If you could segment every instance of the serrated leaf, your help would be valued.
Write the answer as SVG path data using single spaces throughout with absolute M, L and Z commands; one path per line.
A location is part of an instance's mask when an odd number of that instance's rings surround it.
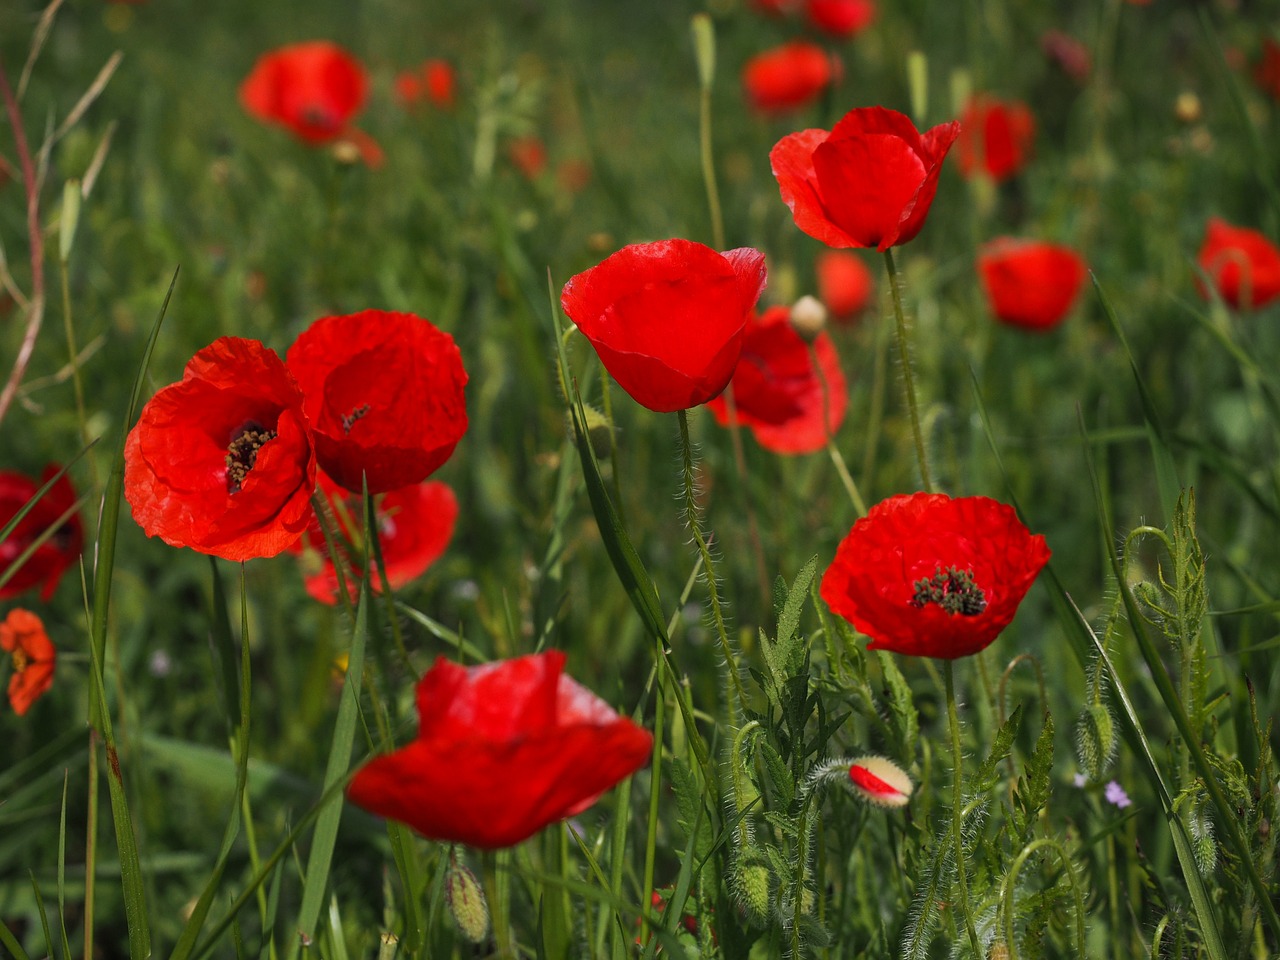
M 876 651 L 881 671 L 887 690 L 890 725 L 896 741 L 895 745 L 899 758 L 909 764 L 915 757 L 919 734 L 918 713 L 910 687 L 897 665 L 894 657 L 884 651 Z
M 1046 714 L 1041 732 L 1033 749 L 1015 793 L 1017 808 L 1015 812 L 1015 828 L 1020 835 L 1020 839 L 1023 843 L 1029 838 L 1040 811 L 1048 801 L 1051 790 L 1050 776 L 1052 768 L 1054 727 L 1051 715 Z
M 997 732 L 990 751 L 979 767 L 974 779 L 974 791 L 982 796 L 988 793 L 999 780 L 998 767 L 1008 756 L 1021 724 L 1023 712 L 1023 706 L 1020 702 Z

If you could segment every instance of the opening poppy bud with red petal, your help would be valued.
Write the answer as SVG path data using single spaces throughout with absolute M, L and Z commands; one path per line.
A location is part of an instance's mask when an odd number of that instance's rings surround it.
M 1280 249 L 1262 233 L 1250 228 L 1236 227 L 1217 217 L 1209 221 L 1204 240 L 1198 255 L 1198 263 L 1224 301 L 1236 309 L 1259 308 L 1280 297 Z M 1197 285 L 1203 297 L 1209 295 L 1197 276 Z
M 857 522 L 839 546 L 834 560 L 822 578 L 820 594 L 832 611 L 844 617 L 872 640 L 868 648 L 950 660 L 976 653 L 988 646 L 1010 622 L 1035 578 L 1051 556 L 1043 535 L 1031 535 L 1010 506 L 982 496 L 953 498 L 924 492 L 891 497 L 875 505 Z
M 900 808 L 909 802 L 914 786 L 909 775 L 901 767 L 884 757 L 871 755 L 857 758 L 849 763 L 849 780 L 851 788 L 855 795 L 877 806 L 888 808 Z
M 839 74 L 837 62 L 821 47 L 808 41 L 798 40 L 763 52 L 751 58 L 745 65 L 742 72 L 742 87 L 751 106 L 761 113 L 778 114 L 804 107 L 814 102 Z
M 1036 131 L 1035 119 L 1027 105 L 1019 101 L 1005 102 L 981 93 L 970 100 L 961 117 L 962 132 L 956 145 L 961 174 L 969 179 L 983 172 L 998 182 L 1020 173 L 1030 158 Z
M 163 388 L 147 403 L 126 441 L 124 491 L 135 520 L 149 536 L 158 536 L 167 543 L 234 561 L 273 556 L 288 548 L 304 530 L 311 514 L 310 497 L 315 486 L 316 456 L 300 390 L 277 355 L 257 341 L 225 337 L 198 352 L 187 365 L 182 381 Z
M 652 736 L 563 673 L 565 655 L 557 650 L 468 668 L 440 658 L 417 685 L 417 704 L 420 724 L 417 739 L 399 750 L 373 759 L 356 773 L 347 790 L 351 801 L 370 812 L 403 822 L 427 838 L 492 849 L 516 845 L 550 824 L 584 811 L 609 789 L 645 764 L 652 750 Z
M 1033 331 L 1046 331 L 1058 325 L 1071 309 L 1087 274 L 1087 268 L 1082 258 L 1070 248 L 1059 245 L 1001 236 L 985 245 L 979 253 L 978 272 L 993 314 L 1001 322 Z
M 82 525 L 77 512 L 62 518 L 76 503 L 76 493 L 67 475 L 63 476 L 33 505 L 0 545 L 0 573 L 9 575 L 0 589 L 0 598 L 16 596 L 35 586 L 41 586 L 40 597 L 46 601 L 52 597 L 63 573 L 79 559 L 83 543 Z M 0 529 L 25 507 L 58 471 L 58 466 L 47 466 L 39 481 L 14 471 L 0 471 Z M 18 568 L 13 566 L 21 555 L 54 526 L 54 530 Z
M 879 106 L 851 110 L 830 130 L 810 129 L 787 135 L 775 145 L 770 154 L 773 173 L 798 228 L 831 247 L 875 247 L 881 251 L 912 240 L 922 228 L 934 198 L 943 160 L 961 130 L 956 120 L 935 127 L 921 134 L 906 115 Z
M 287 365 L 304 394 L 304 409 L 315 431 L 317 458 L 322 469 L 340 485 L 359 493 L 365 476 L 371 493 L 385 492 L 420 482 L 448 460 L 467 428 L 464 389 L 468 379 L 460 353 L 451 336 L 424 319 L 408 313 L 368 310 L 356 314 L 319 318 L 299 337 L 287 352 Z
M 328 41 L 308 41 L 279 48 L 262 56 L 240 88 L 240 98 L 247 111 L 260 120 L 287 128 L 306 143 L 319 144 L 335 139 L 344 133 L 350 121 L 362 108 L 369 90 L 366 70 L 358 60 L 338 45 Z
M 8 697 L 14 713 L 20 716 L 26 713 L 34 702 L 52 686 L 56 663 L 56 649 L 47 634 L 41 618 L 27 610 L 15 607 L 0 624 L 0 650 L 10 654 L 12 670 L 8 686 Z
M 612 377 L 634 400 L 659 413 L 695 407 L 722 393 L 739 360 L 746 323 L 766 283 L 765 257 L 758 249 L 742 248 L 720 253 L 690 240 L 673 239 L 625 246 L 598 265 L 571 278 L 562 290 L 561 307 L 593 346 Z

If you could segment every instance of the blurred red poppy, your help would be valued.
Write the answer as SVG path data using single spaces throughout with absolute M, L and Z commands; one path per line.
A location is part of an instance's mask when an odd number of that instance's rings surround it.
M 793 12 L 802 0 L 751 0 L 753 6 L 760 12 L 770 16 L 779 17 Z
M 41 619 L 25 609 L 14 608 L 0 625 L 0 649 L 11 654 L 13 671 L 8 683 L 8 695 L 12 708 L 17 715 L 24 715 L 32 704 L 51 687 L 56 664 L 56 649 L 48 637 Z
M 852 37 L 870 25 L 876 19 L 877 9 L 874 0 L 806 0 L 805 11 L 810 23 L 815 27 L 833 36 L 845 39 Z
M 983 93 L 971 98 L 961 117 L 962 131 L 956 145 L 961 174 L 968 179 L 984 172 L 996 181 L 1002 181 L 1020 172 L 1029 160 L 1036 130 L 1035 120 L 1027 104 L 1017 101 L 1004 102 Z
M 440 658 L 417 685 L 420 729 L 416 740 L 393 753 L 377 757 L 358 771 L 348 787 L 349 800 L 370 812 L 406 823 L 427 838 L 491 849 L 515 845 L 550 824 L 583 811 L 611 787 L 644 765 L 652 750 L 652 736 L 563 673 L 565 655 L 558 650 L 467 668 Z
M 1046 331 L 1061 322 L 1074 303 L 1087 272 L 1086 264 L 1077 253 L 1065 246 L 1006 237 L 1000 237 L 985 245 L 979 253 L 978 271 L 993 313 L 1001 322 L 1031 330 Z
M 371 493 L 395 490 L 423 480 L 448 460 L 467 428 L 464 388 L 468 380 L 459 351 L 451 336 L 413 314 L 368 309 L 358 314 L 319 318 L 296 340 L 287 353 L 287 365 L 304 394 L 304 411 L 315 429 L 317 458 L 322 469 L 343 487 L 360 493 L 364 475 Z
M 1280 249 L 1259 231 L 1231 225 L 1217 217 L 1209 221 L 1198 259 L 1199 266 L 1208 277 L 1223 300 L 1236 309 L 1259 308 L 1280 297 Z M 1197 284 L 1203 297 L 1209 296 L 1198 277 Z
M 507 154 L 511 162 L 526 179 L 535 180 L 545 171 L 547 164 L 547 150 L 541 139 L 536 136 L 529 135 L 512 139 L 507 146 Z
M 815 267 L 819 298 L 827 308 L 832 318 L 838 322 L 849 323 L 870 306 L 875 296 L 875 277 L 859 255 L 837 251 L 824 251 L 816 257 Z
M 908 655 L 952 659 L 973 654 L 987 647 L 1010 622 L 1030 586 L 1051 555 L 1042 535 L 1031 535 L 1011 507 L 982 496 L 954 498 L 941 494 L 918 493 L 891 497 L 878 504 L 852 526 L 823 577 L 820 593 L 832 611 L 851 621 L 855 628 L 871 637 L 870 649 L 884 649 Z
M 149 536 L 158 536 L 167 543 L 233 561 L 274 556 L 295 542 L 307 525 L 311 511 L 309 499 L 315 486 L 316 456 L 300 390 L 279 357 L 256 340 L 222 337 L 197 353 L 186 366 L 182 381 L 163 388 L 147 403 L 126 441 L 124 491 L 136 521 Z
M 763 52 L 750 59 L 743 68 L 742 85 L 748 101 L 754 109 L 763 113 L 777 114 L 801 108 L 814 102 L 838 74 L 832 58 L 822 47 L 800 39 Z
M 41 586 L 40 598 L 46 601 L 51 598 L 65 570 L 77 562 L 82 549 L 83 537 L 80 516 L 73 512 L 65 519 L 61 519 L 66 512 L 74 507 L 77 497 L 69 479 L 65 473 L 32 508 L 0 544 L 0 574 L 12 573 L 0 589 L 0 599 L 15 596 L 37 585 Z M 58 471 L 58 466 L 49 465 L 38 482 L 20 473 L 0 470 L 0 528 L 4 527 Z M 56 528 L 19 568 L 12 569 L 19 556 L 56 523 Z
M 814 344 L 823 377 L 818 376 L 809 347 L 792 326 L 789 308 L 775 305 L 748 322 L 740 358 L 731 381 L 736 420 L 750 429 L 760 446 L 779 454 L 802 454 L 821 449 L 842 424 L 847 406 L 847 387 L 834 346 L 826 333 L 817 334 Z M 730 416 L 725 394 L 708 402 L 708 407 L 722 427 L 729 424 Z
M 832 130 L 810 129 L 787 135 L 774 146 L 769 157 L 783 199 L 792 212 L 797 228 L 832 247 L 876 247 L 881 251 L 912 240 L 922 228 L 935 195 L 942 162 L 961 129 L 955 120 L 935 127 L 921 135 L 905 115 L 879 106 L 851 110 Z
M 1280 100 L 1280 44 L 1270 38 L 1266 38 L 1263 42 L 1260 58 L 1254 69 L 1253 77 L 1256 84 L 1262 91 L 1276 100 Z
M 451 488 L 437 481 L 426 481 L 389 492 L 377 498 L 375 505 L 379 540 L 389 586 L 395 590 L 419 577 L 442 555 L 452 536 L 458 513 L 458 502 Z M 338 601 L 338 577 L 318 519 L 313 515 L 308 528 L 291 550 L 301 556 L 305 587 L 309 595 L 322 603 L 333 604 Z M 363 540 L 362 508 L 358 497 L 341 488 L 322 471 L 318 475 L 318 486 L 331 506 L 340 539 L 336 546 L 355 578 L 361 577 L 361 568 L 353 563 L 348 544 L 359 547 Z M 370 574 L 373 590 L 380 593 L 381 579 L 375 571 Z
M 1049 30 L 1042 35 L 1040 42 L 1042 51 L 1047 59 L 1079 85 L 1087 82 L 1092 71 L 1092 57 L 1088 48 L 1081 42 L 1067 33 L 1057 30 Z
M 283 126 L 308 143 L 319 144 L 335 140 L 346 131 L 349 122 L 365 103 L 368 86 L 367 74 L 360 62 L 336 44 L 326 41 L 310 41 L 282 47 L 262 56 L 240 88 L 240 98 L 247 111 L 264 122 Z
M 697 406 L 718 395 L 730 381 L 740 353 L 745 326 L 766 281 L 764 254 L 750 247 L 721 252 L 684 238 L 630 245 L 567 281 L 562 292 L 561 307 L 595 348 L 608 372 L 633 399 L 654 411 L 667 412 Z
M 427 59 L 418 67 L 398 73 L 395 80 L 395 87 L 398 98 L 404 106 L 409 107 L 425 101 L 440 109 L 447 110 L 454 106 L 456 93 L 456 71 L 448 61 L 437 59 Z

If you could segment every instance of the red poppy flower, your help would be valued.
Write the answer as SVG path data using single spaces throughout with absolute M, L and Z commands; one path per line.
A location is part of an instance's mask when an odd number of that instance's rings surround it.
M 1280 44 L 1270 38 L 1264 40 L 1260 58 L 1255 67 L 1253 76 L 1256 84 L 1262 91 L 1276 100 L 1280 100 Z
M 234 561 L 273 556 L 285 550 L 305 530 L 311 511 L 309 499 L 315 485 L 316 457 L 300 391 L 279 357 L 256 340 L 224 337 L 198 352 L 187 365 L 182 380 L 159 391 L 146 405 L 126 441 L 124 492 L 137 522 L 149 536 L 158 536 L 169 544 Z
M 321 318 L 313 323 L 288 350 L 287 365 L 304 394 L 304 409 L 315 430 L 317 455 L 321 468 L 346 489 L 361 492 L 363 474 L 372 493 L 398 489 L 424 480 L 448 459 L 467 428 L 464 387 L 468 379 L 460 353 L 451 336 L 414 314 L 367 310 L 356 314 Z
M 783 199 L 792 212 L 797 228 L 832 247 L 876 247 L 882 251 L 913 239 L 922 228 L 935 195 L 942 162 L 961 129 L 955 120 L 935 127 L 921 135 L 905 115 L 879 106 L 851 110 L 832 130 L 808 129 L 786 136 L 775 145 L 769 157 Z
M 1082 258 L 1068 247 L 1001 236 L 985 245 L 978 256 L 978 271 L 993 313 L 1001 322 L 1031 330 L 1045 331 L 1060 323 L 1072 306 L 1086 275 L 1086 266 Z
M 749 102 L 755 110 L 765 113 L 781 113 L 804 107 L 815 101 L 836 76 L 836 66 L 831 56 L 818 45 L 805 41 L 794 41 L 758 54 L 749 60 L 743 68 L 742 85 Z
M 1042 51 L 1047 59 L 1054 64 L 1079 85 L 1087 82 L 1092 71 L 1092 58 L 1088 47 L 1070 35 L 1058 30 L 1050 30 L 1042 35 L 1040 42 Z
M 877 8 L 873 0 L 807 0 L 805 10 L 810 23 L 817 28 L 833 36 L 847 39 L 859 33 L 873 22 L 877 14 Z
M 829 433 L 839 430 L 847 407 L 847 386 L 830 336 L 820 332 L 813 343 L 824 379 L 818 377 L 809 347 L 792 326 L 788 307 L 775 305 L 748 322 L 740 359 L 732 379 L 736 420 L 750 429 L 761 446 L 779 454 L 802 454 L 824 448 Z M 729 424 L 729 408 L 724 395 L 709 401 L 707 405 L 721 426 Z M 824 407 L 827 412 L 824 429 Z
M 56 650 L 51 642 L 39 617 L 25 609 L 14 608 L 0 625 L 0 649 L 11 655 L 13 669 L 8 686 L 8 695 L 12 708 L 17 715 L 24 715 L 32 704 L 51 687 L 56 663 Z
M 0 589 L 0 598 L 15 596 L 36 585 L 41 585 L 41 599 L 46 601 L 51 598 L 64 571 L 75 563 L 80 555 L 84 538 L 78 513 L 72 513 L 30 556 L 20 568 L 16 569 Z M 32 508 L 0 544 L 0 573 L 8 572 L 17 559 L 76 503 L 76 494 L 68 477 L 65 473 Z M 36 494 L 45 483 L 58 472 L 58 466 L 49 465 L 38 482 L 18 472 L 0 471 L 0 528 L 4 527 Z
M 562 290 L 562 308 L 595 348 L 608 372 L 636 401 L 654 411 L 668 412 L 697 406 L 718 395 L 731 379 L 740 354 L 745 325 L 766 282 L 764 254 L 750 247 L 721 252 L 682 238 L 626 246 L 598 265 L 571 278 Z
M 361 63 L 336 44 L 326 41 L 310 41 L 283 47 L 262 56 L 240 88 L 240 98 L 247 111 L 264 122 L 283 126 L 308 143 L 317 144 L 334 140 L 345 132 L 349 122 L 364 104 L 368 87 L 367 75 Z
M 770 16 L 779 17 L 791 13 L 801 0 L 752 0 L 752 5 L 760 12 Z
M 386 493 L 378 498 L 375 504 L 379 541 L 390 587 L 394 590 L 421 576 L 444 551 L 452 536 L 458 513 L 458 502 L 451 488 L 441 482 L 427 481 Z M 302 555 L 305 588 L 310 596 L 323 603 L 334 604 L 338 598 L 338 578 L 319 521 L 313 514 L 312 521 L 292 551 Z M 362 545 L 361 502 L 321 471 L 318 475 L 318 486 L 332 506 L 341 539 L 337 546 L 350 563 L 352 558 L 346 544 Z M 375 592 L 381 589 L 381 579 L 376 573 L 371 577 Z M 353 575 L 358 578 L 361 574 L 360 566 L 352 564 Z
M 454 106 L 456 90 L 456 71 L 449 62 L 439 59 L 427 59 L 417 68 L 400 72 L 396 77 L 395 84 L 397 95 L 406 108 L 425 100 L 440 109 L 448 110 Z
M 823 578 L 820 593 L 830 608 L 872 639 L 869 649 L 884 649 L 903 654 L 951 659 L 974 654 L 987 647 L 1011 621 L 1021 600 L 1050 555 L 1042 535 L 1031 535 L 1010 507 L 985 497 L 951 498 L 942 494 L 897 495 L 879 503 L 853 525 Z
M 507 152 L 510 161 L 527 180 L 535 180 L 545 171 L 547 164 L 547 155 L 546 148 L 540 138 L 531 135 L 515 138 L 508 143 Z
M 875 296 L 875 278 L 859 255 L 835 251 L 825 251 L 817 256 L 815 265 L 819 298 L 836 321 L 849 323 L 870 306 Z
M 487 848 L 507 847 L 523 841 L 547 825 L 584 811 L 604 792 L 646 763 L 652 749 L 652 736 L 563 673 L 565 655 L 557 650 L 469 668 L 439 658 L 416 687 L 420 726 L 417 739 L 396 752 L 373 759 L 356 774 L 347 790 L 351 801 L 370 812 L 406 823 L 427 838 Z
M 1280 249 L 1257 230 L 1233 226 L 1217 217 L 1210 219 L 1198 258 L 1199 265 L 1225 301 L 1236 309 L 1259 308 L 1280 297 Z M 1202 295 L 1207 297 L 1207 293 L 1197 277 L 1197 283 Z
M 1005 180 L 1021 171 L 1029 159 L 1036 130 L 1035 120 L 1026 104 L 1016 101 L 1004 102 L 981 93 L 970 100 L 961 118 L 962 132 L 957 143 L 957 154 L 962 175 L 970 179 L 982 171 L 997 181 Z

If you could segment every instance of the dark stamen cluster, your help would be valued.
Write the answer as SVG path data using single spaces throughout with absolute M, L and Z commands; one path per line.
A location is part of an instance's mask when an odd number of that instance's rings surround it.
M 255 422 L 245 425 L 240 434 L 229 444 L 225 461 L 227 470 L 226 479 L 229 494 L 238 493 L 245 479 L 254 466 L 259 450 L 263 445 L 277 436 L 277 432 L 264 428 Z
M 966 616 L 976 616 L 984 611 L 987 604 L 984 592 L 974 582 L 972 571 L 949 566 L 945 572 L 939 567 L 932 578 L 924 578 L 914 583 L 915 592 L 911 602 L 914 606 L 922 607 L 930 603 L 937 604 L 950 614 L 958 614 Z
M 354 424 L 370 412 L 371 408 L 369 404 L 365 404 L 356 408 L 342 418 L 342 427 L 344 434 L 349 434 Z

